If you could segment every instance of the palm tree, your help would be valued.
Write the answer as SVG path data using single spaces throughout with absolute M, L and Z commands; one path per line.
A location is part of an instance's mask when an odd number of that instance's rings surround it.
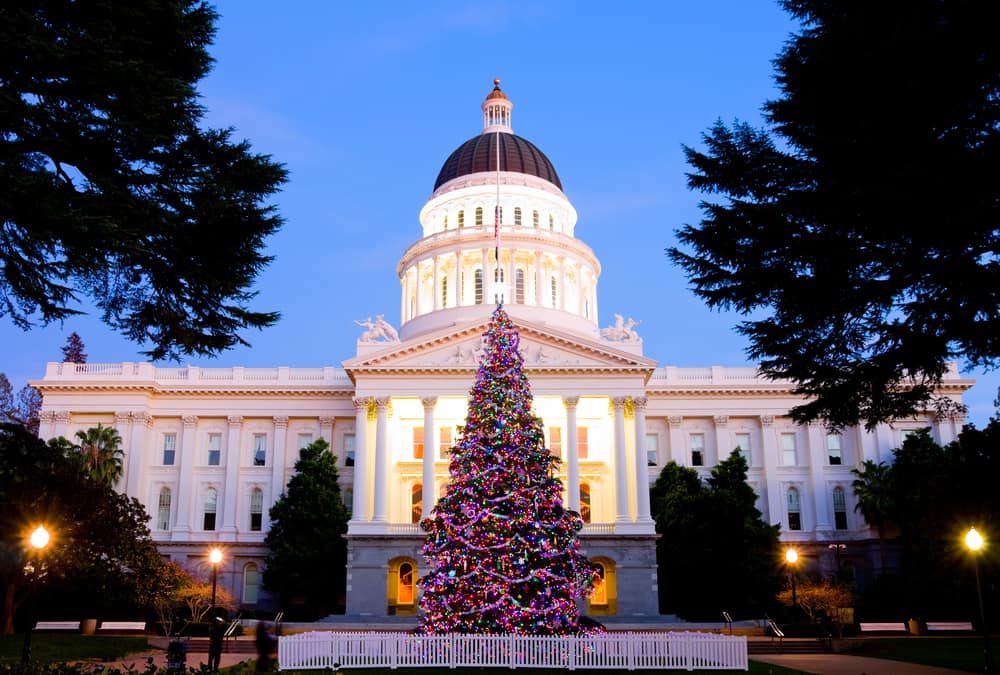
M 78 449 L 84 468 L 94 480 L 103 482 L 112 487 L 117 483 L 123 472 L 123 459 L 124 453 L 120 446 L 122 440 L 117 430 L 113 427 L 104 427 L 100 423 L 95 427 L 79 431 L 75 435 L 79 442 Z
M 886 568 L 885 535 L 892 506 L 892 497 L 890 485 L 891 469 L 888 465 L 882 462 L 877 463 L 872 460 L 865 460 L 860 470 L 856 468 L 852 472 L 855 476 L 852 486 L 856 499 L 855 510 L 860 512 L 870 526 L 875 528 L 879 538 L 881 574 Z

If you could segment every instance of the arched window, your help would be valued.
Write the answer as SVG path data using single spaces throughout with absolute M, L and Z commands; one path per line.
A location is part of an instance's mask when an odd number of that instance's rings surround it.
M 412 564 L 407 562 L 400 565 L 399 572 L 399 583 L 397 600 L 399 604 L 413 604 L 415 598 L 414 587 L 414 569 Z
M 263 491 L 259 488 L 255 488 L 251 491 L 250 498 L 250 530 L 256 532 L 262 531 Z
M 411 488 L 411 523 L 415 524 L 419 523 L 422 517 L 422 493 L 423 491 L 422 484 L 418 483 Z
M 525 302 L 525 275 L 524 270 L 518 268 L 515 272 L 515 302 L 522 304 Z
M 593 590 L 588 600 L 588 613 L 593 616 L 609 616 L 617 614 L 617 596 L 616 565 L 614 561 L 607 557 L 601 556 L 590 561 L 597 567 L 598 578 L 595 582 Z
M 840 530 L 848 530 L 845 492 L 842 487 L 837 486 L 833 490 L 833 502 L 835 521 L 835 529 Z
M 158 506 L 157 529 L 161 531 L 169 530 L 170 522 L 170 514 L 172 493 L 170 487 L 162 487 L 159 496 Z
M 590 597 L 590 601 L 592 605 L 607 605 L 607 590 L 606 579 L 607 573 L 604 565 L 598 562 L 596 565 L 598 572 L 598 578 L 595 582 L 593 591 Z
M 557 280 L 555 276 L 552 276 L 550 280 L 550 285 L 551 307 L 556 308 L 557 306 Z
M 592 514 L 591 509 L 591 490 L 588 483 L 580 483 L 580 513 L 584 523 L 591 523 Z
M 443 308 L 447 308 L 448 288 L 448 280 L 447 276 L 442 276 L 441 281 L 441 304 Z
M 214 531 L 216 527 L 217 497 L 217 492 L 215 488 L 208 488 L 205 493 L 203 521 L 203 531 Z
M 463 228 L 465 226 L 464 217 L 464 210 L 460 210 L 457 215 L 458 225 L 459 228 Z
M 522 212 L 520 207 L 515 207 L 514 212 L 514 226 L 522 226 Z
M 475 226 L 483 226 L 483 207 L 477 207 L 475 211 Z
M 445 215 L 443 219 L 443 225 L 442 229 L 447 231 L 448 227 L 448 215 Z
M 796 531 L 801 530 L 801 511 L 799 490 L 794 487 L 789 487 L 786 494 L 787 499 L 788 521 L 789 530 Z
M 242 605 L 255 605 L 258 600 L 259 584 L 260 580 L 259 575 L 259 567 L 254 563 L 249 563 L 244 567 L 243 580 Z
M 474 300 L 475 304 L 483 304 L 483 273 L 482 269 L 476 269 L 474 276 Z
M 416 587 L 417 569 L 416 564 L 411 558 L 396 558 L 389 561 L 387 584 L 387 596 L 388 614 L 393 615 L 416 615 Z
M 533 227 L 538 228 L 539 226 L 539 212 L 536 210 L 534 210 L 532 216 Z

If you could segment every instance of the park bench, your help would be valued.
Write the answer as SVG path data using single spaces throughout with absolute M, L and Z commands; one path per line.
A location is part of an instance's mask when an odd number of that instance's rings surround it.
M 119 632 L 134 631 L 145 632 L 146 625 L 146 621 L 102 621 L 98 630 L 101 631 L 114 631 Z
M 40 621 L 35 624 L 35 631 L 78 631 L 81 625 L 79 621 Z
M 905 623 L 899 621 L 895 622 L 861 622 L 859 625 L 860 632 L 864 633 L 877 632 L 908 632 Z
M 959 632 L 971 632 L 974 630 L 971 622 L 932 622 L 928 621 L 926 625 L 928 631 Z

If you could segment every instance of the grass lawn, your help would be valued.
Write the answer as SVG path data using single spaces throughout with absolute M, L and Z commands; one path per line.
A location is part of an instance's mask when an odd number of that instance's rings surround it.
M 973 672 L 982 672 L 984 668 L 983 641 L 982 637 L 922 637 L 911 637 L 866 638 L 862 647 L 848 652 L 854 655 L 895 660 L 949 668 Z M 994 637 L 991 641 L 991 648 L 994 655 L 994 663 L 1000 647 L 1000 639 Z
M 114 660 L 129 654 L 148 650 L 147 636 L 85 636 L 77 634 L 33 633 L 31 639 L 31 659 L 36 662 L 47 663 L 95 659 L 102 660 Z M 24 638 L 23 633 L 10 636 L 0 636 L 0 663 L 20 663 Z
M 530 675 L 567 675 L 570 671 L 558 669 L 537 669 L 533 668 L 513 671 L 507 668 L 462 668 L 450 669 L 446 668 L 438 668 L 389 669 L 345 669 L 340 672 L 344 675 L 402 675 L 406 673 L 417 675 L 509 675 L 513 672 L 521 672 Z M 651 670 L 633 671 L 637 673 L 656 675 L 658 673 L 688 673 L 701 674 L 728 672 L 748 672 L 752 675 L 798 675 L 801 671 L 758 662 L 750 661 L 749 671 L 703 671 L 669 670 L 655 671 Z M 230 675 L 248 675 L 253 672 L 252 666 L 247 670 L 242 670 L 237 666 L 226 672 Z M 309 670 L 311 671 L 282 671 L 282 675 L 286 673 L 293 675 L 319 675 L 322 671 Z M 605 671 L 581 669 L 573 672 L 583 675 Z

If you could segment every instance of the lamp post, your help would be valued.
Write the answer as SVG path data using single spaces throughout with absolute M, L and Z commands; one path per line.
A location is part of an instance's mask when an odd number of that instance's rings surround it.
M 978 558 L 979 554 L 985 543 L 983 538 L 973 526 L 967 532 L 965 538 L 965 545 L 972 552 L 977 593 L 984 644 L 984 667 L 986 673 L 993 673 L 993 668 L 989 631 L 987 625 L 980 579 Z
M 220 548 L 216 547 L 210 551 L 209 558 L 212 565 L 212 586 L 211 609 L 211 613 L 214 618 L 215 613 L 216 597 L 217 586 L 218 566 L 222 559 L 222 552 Z
M 21 661 L 22 665 L 26 665 L 30 658 L 30 643 L 34 620 L 33 604 L 34 604 L 35 585 L 38 575 L 38 571 L 33 564 L 29 563 L 32 567 L 32 576 L 29 588 L 27 619 L 28 623 L 26 628 Z M 41 553 L 50 542 L 51 535 L 43 525 L 39 525 L 29 536 L 30 547 L 29 554 L 34 553 L 40 558 Z M 37 565 L 41 560 L 36 560 Z
M 799 557 L 796 549 L 792 548 L 788 548 L 785 552 L 785 559 L 789 569 L 789 575 L 791 580 L 791 584 L 793 608 L 797 606 L 795 571 L 795 566 L 797 563 Z

